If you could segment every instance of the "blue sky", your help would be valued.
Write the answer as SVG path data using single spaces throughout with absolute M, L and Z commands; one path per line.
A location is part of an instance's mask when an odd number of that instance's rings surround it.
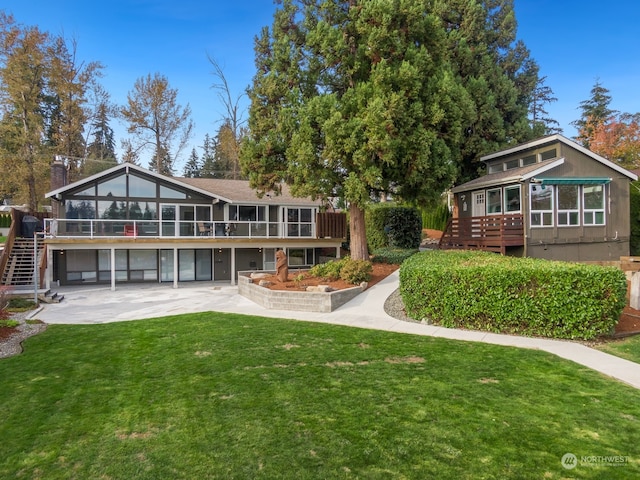
M 271 0 L 200 1 L 196 0 L 145 0 L 94 2 L 83 0 L 2 0 L 0 8 L 13 15 L 18 23 L 30 25 L 77 41 L 78 58 L 83 61 L 100 61 L 105 67 L 102 82 L 116 104 L 123 104 L 136 79 L 157 72 L 167 77 L 171 87 L 178 90 L 178 102 L 191 107 L 196 129 L 191 145 L 182 153 L 182 161 L 177 165 L 179 172 L 192 147 L 201 146 L 205 133 L 214 134 L 225 111 L 211 86 L 215 81 L 207 55 L 214 57 L 222 67 L 234 97 L 241 95 L 250 84 L 254 71 L 253 40 L 263 26 L 271 25 L 275 6 Z M 604 3 L 591 0 L 515 0 L 518 36 L 527 45 L 558 100 L 547 107 L 551 116 L 560 122 L 566 136 L 571 137 L 576 133 L 569 123 L 579 117 L 579 103 L 587 98 L 597 78 L 613 97 L 611 108 L 630 113 L 640 112 L 640 67 L 638 26 L 640 22 L 640 3 L 636 0 L 620 0 Z M 113 122 L 117 142 L 126 135 L 124 124 Z

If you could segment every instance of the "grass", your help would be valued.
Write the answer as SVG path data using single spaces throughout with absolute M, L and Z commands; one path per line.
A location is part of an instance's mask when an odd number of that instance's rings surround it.
M 365 479 L 588 478 L 632 478 L 640 474 L 640 391 L 543 352 L 335 326 L 229 314 L 203 313 L 132 322 L 79 326 L 50 325 L 45 332 L 27 340 L 23 355 L 0 360 L 0 436 L 1 440 L 0 478 L 60 478 L 151 479 L 164 478 Z M 579 464 L 575 470 L 564 470 L 559 460 L 567 452 L 582 456 L 628 455 L 628 463 L 616 468 L 600 463 Z
M 597 346 L 597 348 L 608 353 L 618 356 L 637 363 L 640 363 L 640 335 L 635 335 L 619 341 L 613 341 Z

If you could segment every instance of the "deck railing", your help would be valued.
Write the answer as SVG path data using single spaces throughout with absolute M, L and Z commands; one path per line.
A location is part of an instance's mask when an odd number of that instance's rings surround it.
M 471 249 L 491 251 L 505 254 L 507 247 L 524 246 L 524 226 L 522 214 L 510 214 L 508 215 L 497 215 L 463 218 L 451 218 L 440 240 L 439 248 L 446 249 Z
M 174 238 L 197 237 L 220 238 L 315 238 L 315 224 L 311 222 L 271 222 L 237 221 L 212 222 L 208 221 L 192 221 L 128 220 L 81 219 L 46 219 L 45 224 L 45 230 L 50 237 L 57 238 L 111 238 L 115 237 L 150 238 Z

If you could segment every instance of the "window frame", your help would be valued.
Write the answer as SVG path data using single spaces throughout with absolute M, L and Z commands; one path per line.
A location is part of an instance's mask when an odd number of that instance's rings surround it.
M 582 185 L 557 185 L 555 189 L 556 201 L 557 208 L 556 209 L 556 223 L 558 227 L 575 227 L 581 225 L 581 207 Z M 560 208 L 560 190 L 566 187 L 575 187 L 576 191 L 576 208 Z M 567 223 L 561 223 L 560 216 L 562 215 L 566 215 Z M 574 214 L 576 223 L 571 223 L 571 214 Z
M 554 218 L 555 216 L 555 205 L 554 200 L 555 194 L 555 190 L 552 185 L 545 185 L 543 189 L 539 184 L 530 183 L 529 188 L 529 223 L 531 228 L 547 228 L 555 226 Z M 534 192 L 537 187 L 543 190 L 547 188 L 551 189 L 550 199 L 551 203 L 550 209 L 533 209 L 533 200 Z M 541 222 L 539 223 L 534 223 L 534 215 L 539 215 Z M 544 223 L 546 217 L 550 218 L 550 223 Z

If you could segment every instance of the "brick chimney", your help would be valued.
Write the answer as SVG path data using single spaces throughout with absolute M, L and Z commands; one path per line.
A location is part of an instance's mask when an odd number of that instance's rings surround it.
M 59 156 L 55 156 L 54 160 L 51 165 L 50 172 L 50 185 L 52 191 L 63 187 L 67 185 L 67 169 L 63 158 Z M 59 201 L 52 197 L 51 199 L 52 215 L 53 218 L 61 218 L 60 209 L 64 208 Z

